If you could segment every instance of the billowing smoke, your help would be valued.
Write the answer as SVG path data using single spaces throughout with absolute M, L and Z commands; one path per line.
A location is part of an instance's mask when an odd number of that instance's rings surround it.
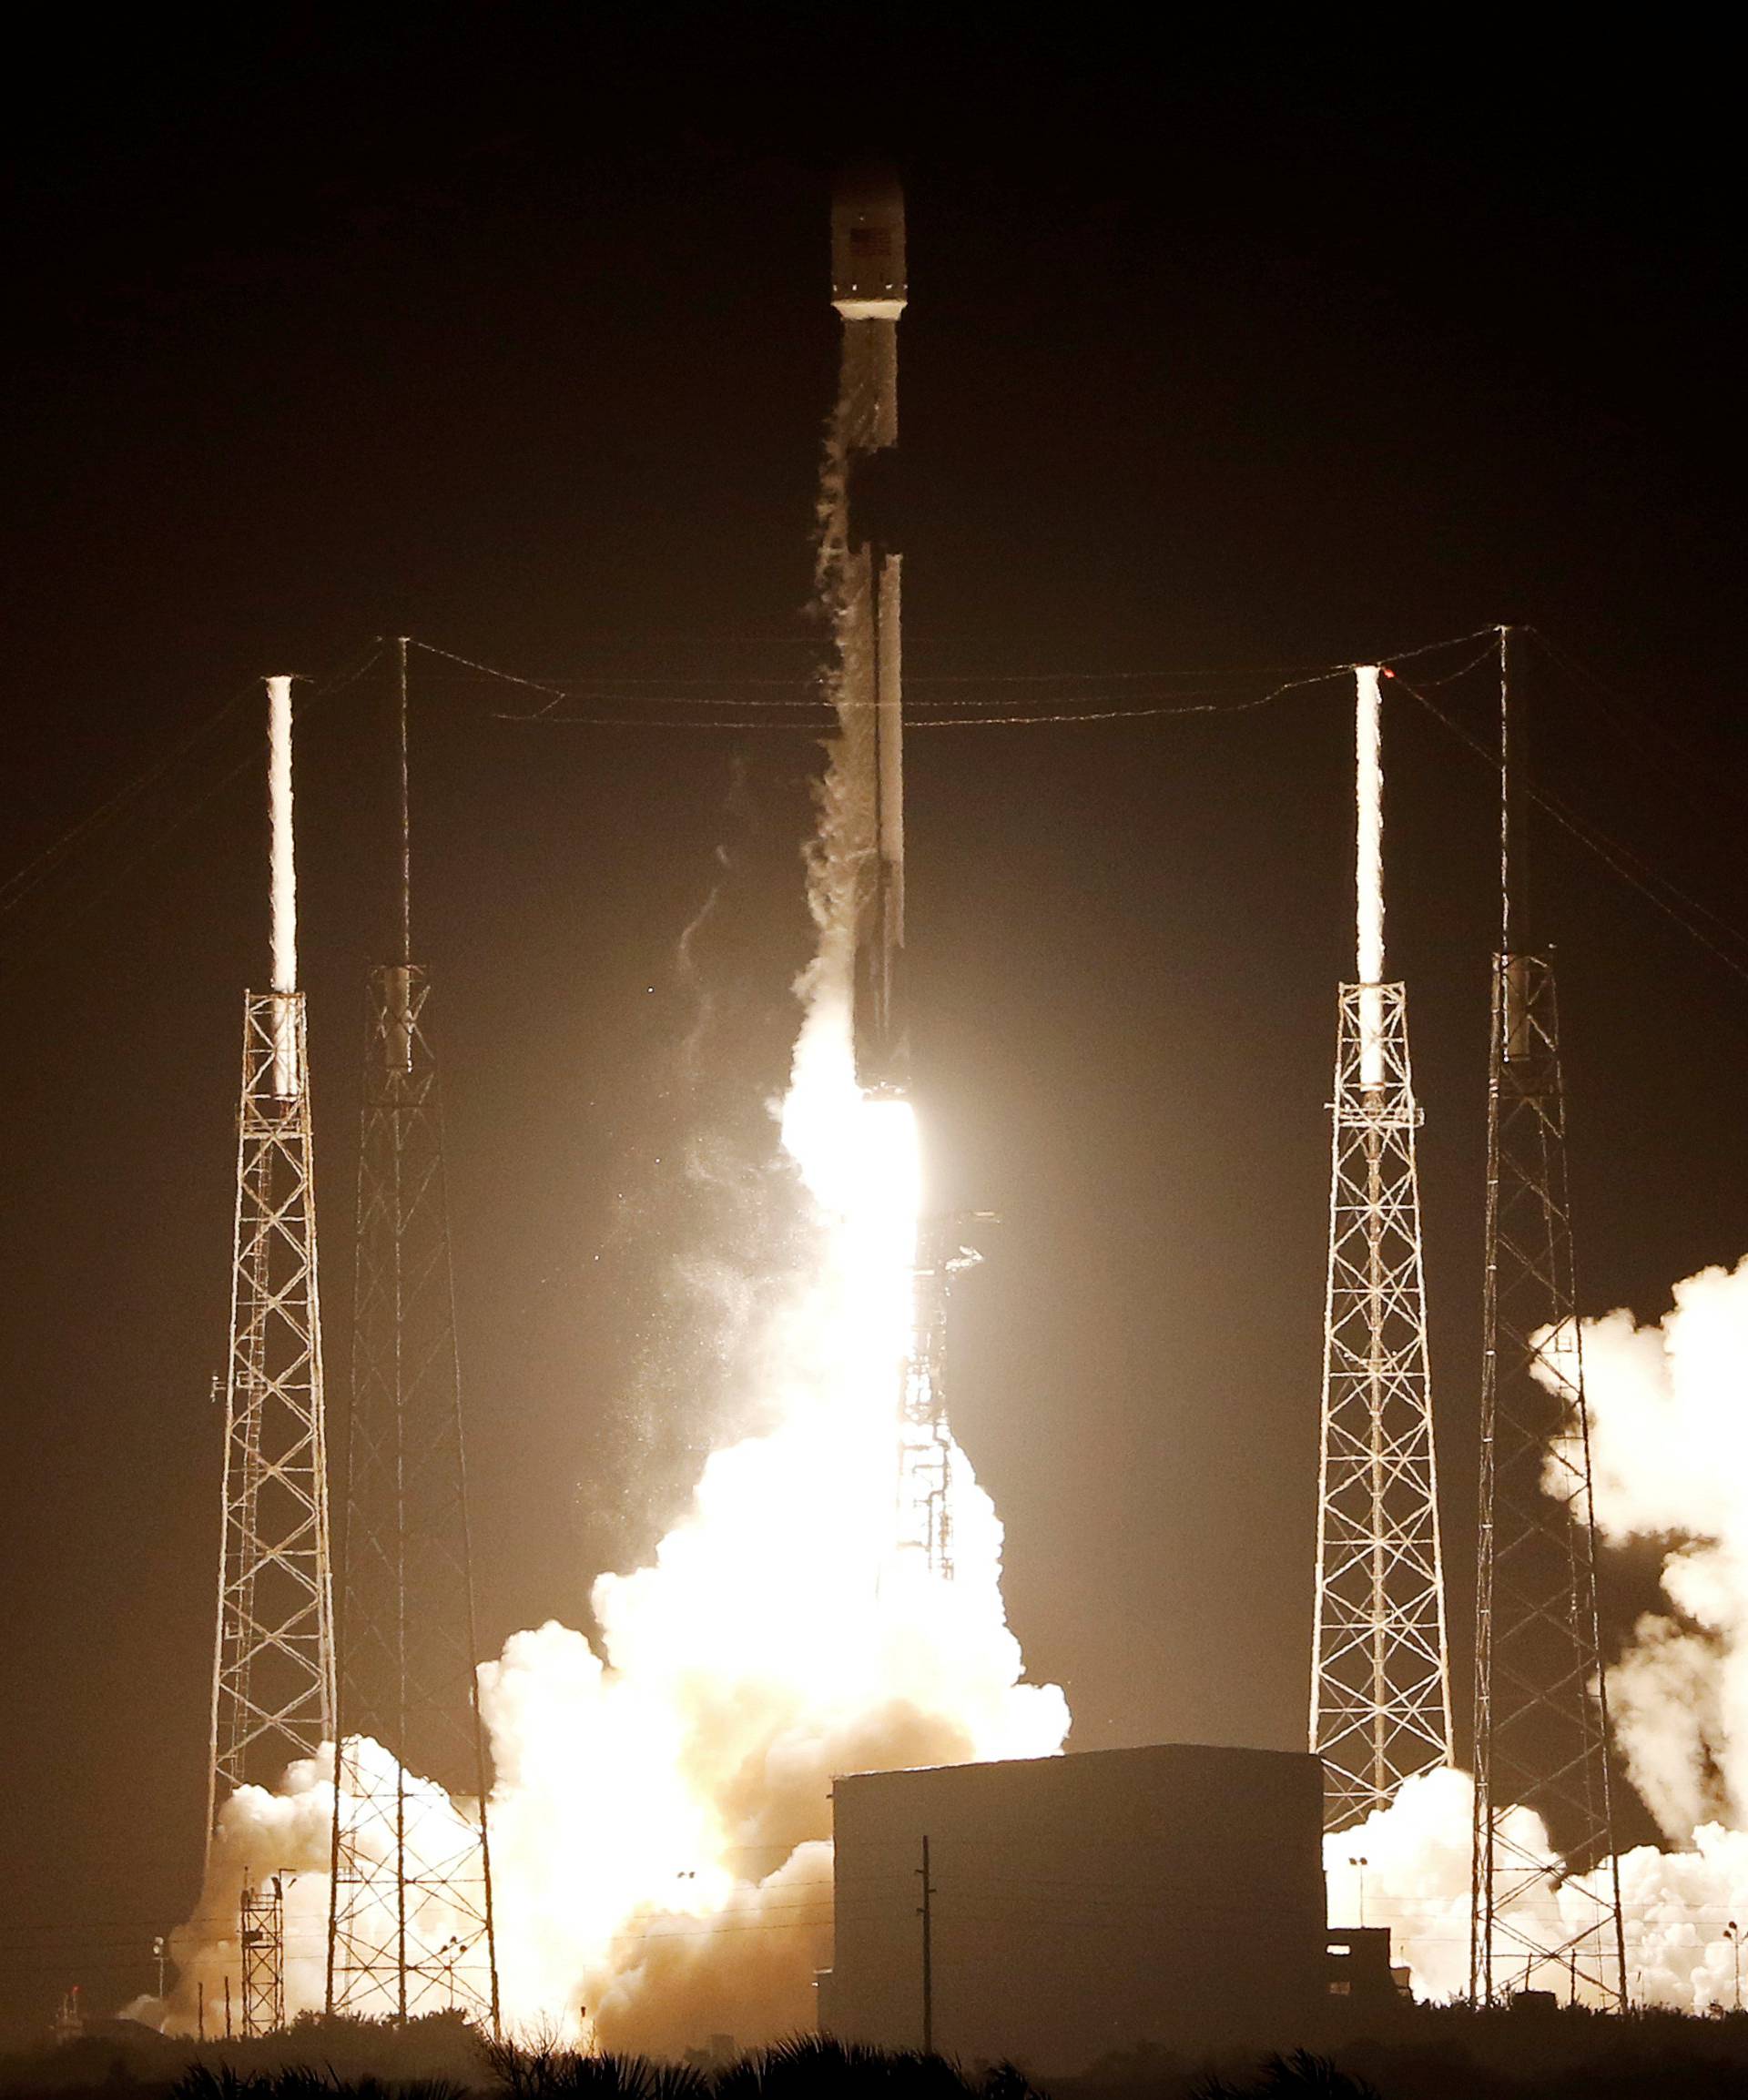
M 1725 1926 L 1748 1926 L 1748 1258 L 1733 1270 L 1711 1267 L 1674 1286 L 1672 1308 L 1657 1323 L 1641 1326 L 1626 1310 L 1580 1324 L 1598 1527 L 1604 1544 L 1659 1543 L 1666 1610 L 1644 1614 L 1608 1679 L 1615 1740 L 1629 1777 L 1676 1849 L 1633 1848 L 1620 1858 L 1629 1987 L 1634 2001 L 1700 2011 L 1734 2004 L 1735 1953 Z M 1444 1998 L 1467 1989 L 1471 1789 L 1468 1774 L 1445 1770 L 1408 1781 L 1387 1809 L 1324 1841 L 1332 1919 L 1351 1924 L 1360 1917 L 1362 1875 L 1366 1922 L 1392 1926 L 1397 1959 L 1408 1963 L 1418 1994 Z M 1525 1833 L 1530 1849 L 1545 1852 L 1545 1835 L 1531 1818 Z M 1561 1892 L 1550 1885 L 1535 1899 L 1550 1912 L 1561 1906 Z M 1573 1928 L 1586 1921 L 1582 1906 L 1568 1900 Z
M 1748 1259 L 1733 1270 L 1711 1267 L 1674 1286 L 1672 1308 L 1654 1325 L 1639 1326 L 1625 1310 L 1585 1324 L 1583 1336 L 1598 1527 L 1611 1544 L 1643 1538 L 1665 1542 L 1661 1582 L 1671 1609 L 1640 1618 L 1631 1648 L 1611 1673 L 1610 1692 L 1618 1739 L 1631 1778 L 1669 1838 L 1686 1844 L 1702 1821 L 1748 1828 Z
M 907 1101 L 864 1096 L 856 1081 L 850 1019 L 857 858 L 866 825 L 854 783 L 859 720 L 844 705 L 808 869 L 818 951 L 798 987 L 805 1009 L 781 1117 L 781 1146 L 812 1209 L 813 1262 L 770 1318 L 760 1432 L 716 1450 L 648 1567 L 598 1578 L 592 1593 L 599 1646 L 556 1622 L 514 1636 L 480 1679 L 496 1777 L 489 1811 L 503 2008 L 513 2026 L 545 2025 L 608 2046 L 668 2054 L 721 2033 L 747 2044 L 812 2024 L 813 1973 L 830 1961 L 830 1789 L 835 1773 L 1059 1751 L 1070 1722 L 1061 1689 L 1028 1685 L 1000 1595 L 1001 1526 L 960 1453 L 952 1454 L 953 1580 L 898 1550 L 899 1397 L 912 1328 L 920 1169 L 918 1132 Z M 294 1766 L 277 1793 L 245 1787 L 226 1808 L 198 1916 L 176 1941 L 180 1976 L 167 2015 L 183 2032 L 193 2024 L 196 1983 L 235 1975 L 237 1893 L 244 1872 L 288 1871 L 288 2012 L 322 2004 L 331 1754 Z M 839 631 L 843 445 L 834 425 L 822 499 L 821 597 Z M 422 1785 L 437 1858 L 448 1804 Z
M 783 1141 L 817 1209 L 814 1269 L 773 1317 L 765 1432 L 716 1451 L 649 1567 L 599 1578 L 592 1595 L 600 1648 L 556 1622 L 514 1636 L 480 1678 L 495 1770 L 491 1825 L 504 2014 L 514 2024 L 554 2023 L 612 2045 L 668 2051 L 721 2031 L 748 2042 L 811 2022 L 812 1973 L 830 1960 L 829 1791 L 844 1770 L 1056 1752 L 1070 1719 L 1060 1689 L 1030 1686 L 1000 1598 L 1001 1525 L 960 1454 L 954 1471 L 955 1579 L 947 1584 L 896 1553 L 897 1396 L 910 1332 L 920 1173 L 910 1104 L 864 1097 L 855 1084 L 842 978 L 817 969 L 783 1114 Z M 208 2014 L 234 1961 L 236 1899 L 245 1869 L 288 1872 L 288 2009 L 321 2004 L 332 1761 L 297 1764 L 276 1793 L 245 1787 L 226 1807 L 198 1919 L 180 1936 L 172 2024 L 191 2025 L 196 1979 L 207 1981 Z

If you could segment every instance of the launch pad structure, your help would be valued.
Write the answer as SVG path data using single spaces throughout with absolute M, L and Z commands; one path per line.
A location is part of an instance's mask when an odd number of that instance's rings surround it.
M 239 1945 L 241 1967 L 241 2031 L 245 2036 L 258 2036 L 278 2030 L 285 2024 L 285 1921 L 283 1884 L 279 1874 L 271 1875 L 259 1887 L 246 1872 L 239 1912 Z
M 486 1798 L 486 1754 L 475 1679 L 477 1655 L 441 1091 L 426 1026 L 430 978 L 412 959 L 406 642 L 397 643 L 396 714 L 400 831 L 394 960 L 371 971 L 360 1144 L 353 1344 L 342 1543 L 338 1721 L 326 1993 L 329 2013 L 399 2022 L 457 2008 L 495 2033 L 499 1998 Z
M 315 1199 L 304 1000 L 298 985 L 291 772 L 291 679 L 268 679 L 273 989 L 245 994 L 220 1539 L 210 1720 L 207 1841 L 209 1850 L 222 1798 L 249 1780 L 271 1785 L 290 1759 L 313 1755 L 333 1735 L 336 1699 L 324 1383 L 319 1302 Z
M 1404 1779 L 1453 1761 L 1451 1702 L 1431 1407 L 1416 1138 L 1422 1114 L 1413 1094 L 1404 985 L 1383 982 L 1382 794 L 1379 672 L 1357 668 L 1357 982 L 1340 987 L 1332 1122 L 1332 1170 L 1308 1748 L 1326 1761 L 1326 1828 L 1338 1831 L 1385 1807 Z
M 1528 765 L 1510 702 L 1509 630 L 1499 630 L 1501 942 L 1493 962 L 1489 1104 L 1477 1654 L 1470 1999 L 1482 2004 L 1549 1982 L 1624 2010 L 1627 1990 L 1619 1872 L 1613 1825 L 1605 1669 L 1599 1628 L 1590 1441 L 1577 1295 L 1555 974 L 1550 957 L 1528 946 L 1523 873 Z

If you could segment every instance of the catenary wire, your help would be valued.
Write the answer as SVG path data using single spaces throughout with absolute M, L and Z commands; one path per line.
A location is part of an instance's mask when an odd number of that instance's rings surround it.
M 1694 919 L 1705 919 L 1748 949 L 1748 935 L 1669 880 L 1639 863 L 1642 875 L 1628 864 L 1639 858 L 1630 849 L 1544 789 L 1531 786 L 1529 796 L 1591 854 L 1737 977 L 1748 982 L 1748 968 L 1707 934 Z M 1396 681 L 1450 732 L 1490 766 L 1497 763 L 1496 756 L 1467 728 L 1398 674 Z

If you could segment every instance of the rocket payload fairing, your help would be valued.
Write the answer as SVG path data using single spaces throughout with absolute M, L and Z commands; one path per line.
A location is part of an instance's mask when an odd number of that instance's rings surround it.
M 832 215 L 833 301 L 843 321 L 839 405 L 842 481 L 834 534 L 840 568 L 838 604 L 841 749 L 855 876 L 853 1031 L 857 1079 L 869 1091 L 900 1091 L 908 1082 L 908 1052 L 899 984 L 904 943 L 900 561 L 889 512 L 889 470 L 898 441 L 896 326 L 907 301 L 903 194 L 890 176 L 863 176 L 838 183 Z

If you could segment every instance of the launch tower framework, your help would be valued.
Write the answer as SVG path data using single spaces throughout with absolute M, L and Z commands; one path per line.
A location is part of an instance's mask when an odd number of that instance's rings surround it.
M 1450 1761 L 1450 1700 L 1438 1521 L 1415 1134 L 1422 1117 L 1412 1092 L 1403 986 L 1342 986 L 1333 1116 L 1331 1224 L 1326 1303 L 1310 1747 L 1326 1761 L 1326 1826 L 1336 1830 L 1385 1805 L 1404 1778 Z M 1381 1005 L 1385 1084 L 1368 1089 L 1361 1080 L 1362 1000 L 1371 991 Z
M 290 680 L 269 679 L 269 781 L 274 879 L 274 991 L 245 995 L 222 1505 L 211 1709 L 207 1831 L 209 1847 L 222 1795 L 247 1780 L 277 1781 L 287 1760 L 313 1754 L 334 1731 L 335 1682 L 327 1458 L 311 1131 L 304 1002 L 296 986 L 290 823 Z
M 1403 1780 L 1452 1760 L 1451 1708 L 1430 1388 L 1416 1138 L 1422 1116 L 1413 1093 L 1404 985 L 1383 982 L 1382 815 L 1377 671 L 1359 670 L 1358 908 L 1360 981 L 1340 987 L 1332 1122 L 1332 1176 L 1323 1375 L 1309 1747 L 1326 1761 L 1326 1828 L 1339 1829 L 1386 1805 Z
M 496 2031 L 498 1989 L 486 1801 L 486 1756 L 475 1687 L 476 1642 L 440 1084 L 425 1027 L 429 977 L 411 960 L 406 746 L 406 644 L 398 645 L 401 814 L 400 961 L 371 971 L 361 1132 L 353 1351 L 340 1626 L 340 1696 L 327 1984 L 330 2012 L 399 2021 L 456 2007 Z
M 1511 950 L 1514 924 L 1524 917 L 1520 894 L 1522 764 L 1513 764 L 1505 631 L 1501 631 L 1502 951 L 1493 959 L 1489 1080 L 1475 1732 L 1476 1749 L 1470 1995 L 1476 2003 L 1498 2002 L 1514 1988 L 1554 1985 L 1603 2004 L 1626 2005 L 1624 1943 L 1613 1824 L 1604 1659 L 1600 1639 L 1590 1443 L 1577 1301 L 1555 972 L 1547 955 Z
M 954 1578 L 953 1445 L 947 1404 L 947 1348 L 950 1294 L 956 1279 L 983 1258 L 960 1237 L 968 1224 L 993 1221 L 991 1212 L 932 1219 L 924 1227 L 914 1278 L 914 1332 L 906 1370 L 900 1423 L 898 1543 L 900 1552 L 918 1556 L 930 1572 L 946 1581 Z

